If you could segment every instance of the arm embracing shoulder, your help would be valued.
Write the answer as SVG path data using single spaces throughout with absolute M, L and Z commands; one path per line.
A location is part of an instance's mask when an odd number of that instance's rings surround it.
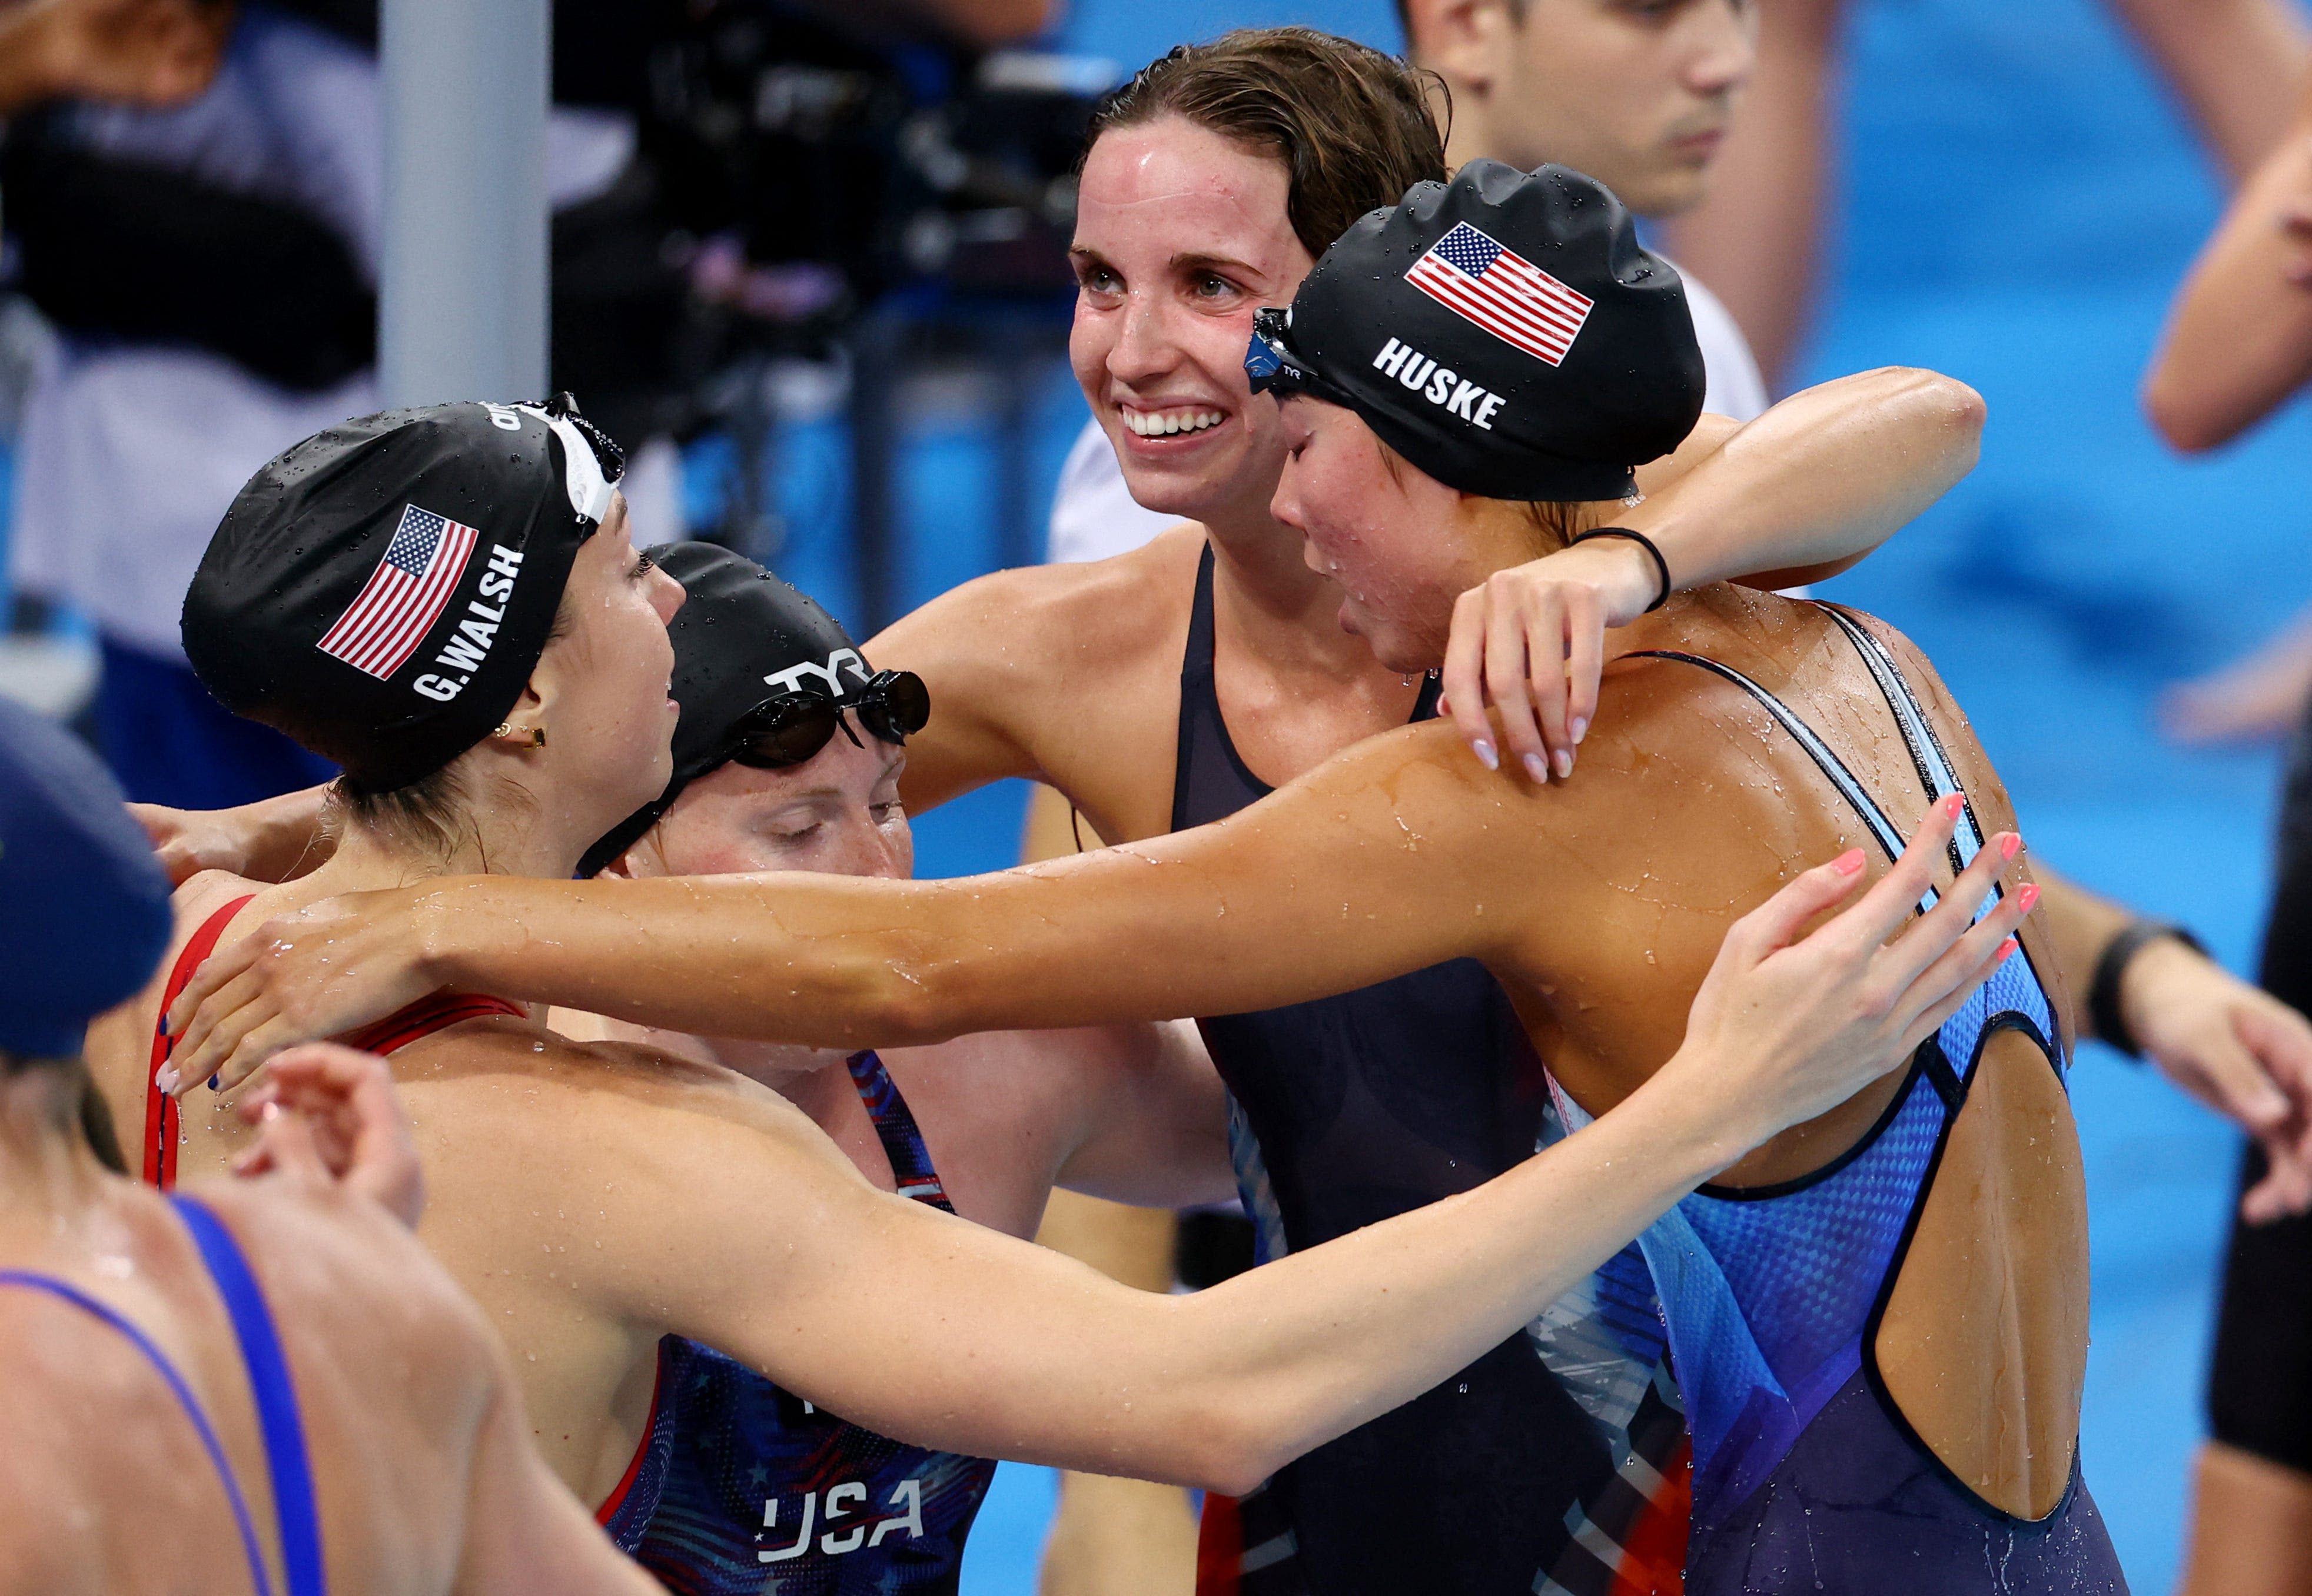
M 1943 495 L 1976 461 L 1984 411 L 1981 397 L 1964 383 L 1929 371 L 1891 367 L 1849 376 L 1804 390 L 1728 435 L 1724 418 L 1707 417 L 1678 453 L 1639 472 L 1640 485 L 1652 497 L 1623 519 L 1660 545 L 1680 589 L 1738 578 L 1764 588 L 1825 579 L 1853 564 Z
M 986 876 L 927 883 L 798 875 L 573 884 L 491 877 L 442 885 L 419 902 L 428 977 L 697 1033 L 833 1045 L 895 1045 L 975 1032 L 1243 1012 L 1344 991 L 1456 956 L 1486 957 L 1537 911 L 1551 860 L 1533 824 L 1508 823 L 1535 795 L 1469 758 L 1446 725 L 1431 723 L 1368 740 L 1239 815 L 1189 833 Z

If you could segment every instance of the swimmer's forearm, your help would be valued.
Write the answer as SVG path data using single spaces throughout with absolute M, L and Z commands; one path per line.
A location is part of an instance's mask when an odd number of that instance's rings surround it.
M 2133 918 L 2124 907 L 2076 885 L 2035 861 L 2032 874 L 2042 887 L 2040 904 L 2054 948 L 2065 1004 L 2074 1036 L 2092 1037 L 2096 1032 L 2089 1006 L 2089 991 L 2097 962 L 2113 938 L 2126 929 Z
M 1826 578 L 1864 556 L 1944 494 L 1975 463 L 1984 412 L 1981 397 L 1965 384 L 1931 371 L 1891 366 L 1821 384 L 1787 398 L 1740 431 L 1687 474 L 1619 519 L 1654 538 L 1681 589 L 1735 579 L 1771 587 Z
M 2300 119 L 2237 196 L 2179 290 L 2141 392 L 2148 416 L 2171 446 L 2195 452 L 2221 445 L 2265 416 L 2312 375 L 2312 287 L 2290 278 L 2290 266 L 2307 253 L 2304 238 L 2290 236 L 2288 220 L 2312 200 L 2312 120 Z
M 1590 1128 L 1476 1190 L 1391 1219 L 1182 1300 L 1182 1318 L 1201 1323 L 1196 1345 L 1225 1363 L 1214 1411 L 1244 1413 L 1263 1426 L 1253 1478 L 1435 1386 L 1532 1321 L 1686 1194 L 1739 1156 L 1733 1109 L 1706 1114 L 1667 1091 L 1638 1094 Z
M 1069 1261 L 915 1214 L 880 1216 L 887 1252 L 906 1258 L 863 1279 L 856 1271 L 815 1276 L 799 1316 L 828 1304 L 820 1342 L 834 1338 L 848 1355 L 819 1363 L 811 1399 L 870 1426 L 920 1444 L 1242 1493 L 1283 1463 L 1431 1389 L 1519 1331 L 1687 1191 L 1737 1157 L 1746 1137 L 1772 1131 L 1707 1066 L 1681 1073 L 1686 1085 L 1642 1088 L 1590 1128 L 1474 1190 L 1380 1222 L 1187 1297 L 1167 1297 L 1121 1287 Z M 926 1361 L 917 1351 L 924 1304 L 941 1304 L 940 1356 Z M 918 1371 L 907 1389 L 895 1390 L 887 1372 L 897 1365 Z M 766 1343 L 775 1378 L 791 1337 Z
M 1244 814 L 1194 832 L 991 876 L 922 883 L 800 874 L 570 883 L 495 876 L 432 882 L 413 898 L 414 917 L 386 919 L 399 968 L 414 968 L 429 985 L 483 990 L 699 1033 L 836 1047 L 921 1044 L 977 1031 L 1094 1025 L 1250 1011 L 1349 990 L 1457 956 L 1483 956 L 1535 909 L 1460 833 L 1493 815 L 1463 800 L 1470 784 L 1509 785 L 1470 763 L 1404 761 L 1404 747 L 1366 746 L 1392 780 L 1350 769 L 1321 785 L 1311 776 Z

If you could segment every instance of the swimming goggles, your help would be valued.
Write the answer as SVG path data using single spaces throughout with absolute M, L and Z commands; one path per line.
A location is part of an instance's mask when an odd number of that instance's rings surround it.
M 1280 399 L 1299 392 L 1353 409 L 1361 406 L 1356 397 L 1309 368 L 1292 351 L 1288 342 L 1291 311 L 1285 309 L 1265 308 L 1255 310 L 1252 333 L 1243 363 L 1252 393 L 1272 392 Z
M 768 699 L 736 719 L 728 733 L 725 758 L 755 769 L 781 769 L 801 764 L 819 755 L 839 728 L 856 746 L 864 746 L 844 716 L 846 711 L 855 714 L 861 725 L 880 740 L 898 746 L 927 723 L 931 709 L 927 686 L 915 672 L 885 670 L 876 673 L 855 695 L 842 701 L 820 693 L 795 691 Z

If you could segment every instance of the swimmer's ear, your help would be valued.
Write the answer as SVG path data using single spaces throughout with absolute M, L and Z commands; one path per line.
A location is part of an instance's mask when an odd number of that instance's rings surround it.
M 1513 15 L 1506 0 L 1403 0 L 1402 12 L 1412 52 L 1424 66 L 1441 72 L 1481 95 L 1490 91 L 1499 72 L 1505 34 L 1514 27 Z

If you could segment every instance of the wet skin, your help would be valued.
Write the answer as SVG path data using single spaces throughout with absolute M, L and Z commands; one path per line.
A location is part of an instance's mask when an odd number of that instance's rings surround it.
M 478 881 L 378 902 L 388 926 L 393 904 L 418 906 L 430 981 L 488 982 L 651 1023 L 821 1044 L 1273 1007 L 1360 986 L 1457 956 L 1476 956 L 1499 978 L 1559 1081 L 1592 1113 L 1625 1102 L 1681 1043 L 1690 1004 L 1729 926 L 1810 860 L 1870 843 L 1861 824 L 1808 758 L 1741 690 L 1683 664 L 1628 660 L 1607 667 L 1600 721 L 1575 780 L 1540 787 L 1478 767 L 1447 727 L 1428 723 L 1369 740 L 1237 815 L 1195 831 L 997 876 L 916 884 L 791 876 L 588 885 Z M 1899 827 L 1916 824 L 1927 803 L 1893 720 L 1850 642 L 1814 607 L 1721 586 L 1682 600 L 1616 635 L 1623 649 L 1683 649 L 1734 666 L 1774 693 L 1841 754 Z M 2075 1429 L 2085 1235 L 2066 1124 L 2062 1160 L 1971 1235 L 2052 1262 L 2040 1291 L 1972 1329 L 2033 1349 L 2019 1377 L 2064 1449 Z M 1730 1184 L 1777 1183 L 1820 1168 L 1873 1124 L 1900 1083 L 1889 1077 L 1770 1141 L 1721 1177 Z M 1884 627 L 1990 833 L 2013 825 L 2008 798 L 1961 714 L 1917 651 Z M 2033 915 L 2021 938 L 2062 1015 L 2070 1007 L 2041 920 Z
M 267 1129 L 270 1172 L 258 1181 L 200 1181 L 197 1193 L 225 1224 L 260 1280 L 294 1383 L 312 1475 L 328 1588 L 346 1596 L 434 1596 L 538 1589 L 635 1596 L 655 1587 L 614 1549 L 530 1447 L 512 1369 L 482 1317 L 409 1234 L 406 1219 L 281 1147 L 281 1124 Z M 238 1596 L 252 1588 L 250 1566 L 215 1468 L 157 1371 L 122 1335 L 42 1292 L 0 1291 L 0 1340 L 11 1369 L 0 1396 L 0 1478 L 15 1516 L 0 1546 L 0 1590 L 51 1596 L 154 1591 Z M 0 1267 L 58 1277 L 120 1313 L 158 1345 L 193 1389 L 243 1491 L 274 1590 L 284 1580 L 265 1448 L 232 1325 L 182 1222 L 156 1194 L 98 1168 L 70 1115 L 33 1101 L 63 1072 L 44 1067 L 0 1083 Z
M 600 1502 L 623 1472 L 648 1408 L 655 1341 L 670 1330 L 719 1349 L 845 1419 L 920 1445 L 1244 1491 L 1285 1461 L 1423 1391 L 1540 1312 L 1684 1191 L 1814 1105 L 1890 1067 L 1932 1007 L 1982 970 L 2013 917 L 1969 930 L 1956 913 L 1881 955 L 1875 944 L 1899 925 L 1947 830 L 1914 848 L 1908 880 L 1861 900 L 1862 933 L 1781 948 L 1787 933 L 1761 933 L 1696 1010 L 1702 1036 L 1660 1091 L 1642 1089 L 1571 1151 L 1539 1154 L 1478 1191 L 1384 1222 L 1187 1298 L 1133 1292 L 1069 1260 L 879 1190 L 794 1105 L 750 1080 L 647 1047 L 577 1043 L 525 1018 L 476 1019 L 432 1034 L 393 1055 L 434 1183 L 425 1239 L 477 1300 L 514 1355 L 542 1452 L 582 1497 Z M 460 774 L 494 800 L 460 815 L 470 838 L 434 857 L 357 825 L 313 876 L 259 893 L 234 919 L 245 929 L 319 901 L 489 864 L 533 887 L 565 879 L 587 845 L 661 786 L 670 724 L 664 623 L 680 589 L 634 562 L 616 514 L 573 565 L 564 634 L 547 649 L 504 737 L 469 751 Z M 109 1016 L 91 1046 L 115 1113 L 141 1124 L 156 990 Z M 190 1167 L 230 1152 L 236 1132 L 196 1086 L 184 1151 Z M 254 883 L 210 874 L 180 893 L 180 934 Z M 1850 897 L 1854 876 L 1826 866 L 1802 879 L 1782 920 Z M 601 883 L 635 898 L 812 876 Z M 676 984 L 701 991 L 715 984 L 702 958 Z
M 1170 1208 L 1232 1196 L 1222 1091 L 1192 1026 L 1129 1025 L 1058 1031 L 1002 1031 L 880 1054 L 910 1108 L 948 1196 L 960 1216 L 1022 1239 L 1034 1236 L 1055 1184 L 1123 1201 Z M 692 781 L 665 818 L 611 869 L 632 877 L 804 870 L 898 880 L 913 876 L 913 834 L 897 790 L 907 759 L 903 749 L 863 734 L 859 744 L 839 735 L 805 765 L 780 771 L 729 763 Z M 770 1087 L 801 1109 L 880 1190 L 896 1189 L 888 1155 L 843 1063 L 844 1052 L 653 1030 L 558 1010 L 550 1024 L 572 1039 L 639 1042 L 705 1064 L 723 1066 Z

